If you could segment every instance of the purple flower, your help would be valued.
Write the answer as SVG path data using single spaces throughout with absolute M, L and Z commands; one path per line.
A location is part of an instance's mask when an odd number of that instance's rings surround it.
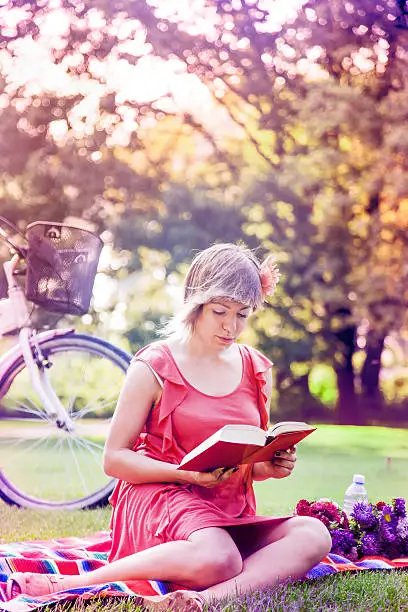
M 405 498 L 394 498 L 389 505 L 382 501 L 376 504 L 356 503 L 349 521 L 343 511 L 339 510 L 338 506 L 327 500 L 312 501 L 300 500 L 296 509 L 298 514 L 303 514 L 316 517 L 326 525 L 332 537 L 332 545 L 331 552 L 345 557 L 353 561 L 366 556 L 382 556 L 393 559 L 403 556 L 408 556 L 408 515 Z
M 380 554 L 380 545 L 377 538 L 375 534 L 369 533 L 364 535 L 361 539 L 361 552 L 363 556 L 374 556 Z
M 406 556 L 408 555 L 408 540 L 404 540 L 401 545 L 402 553 L 405 557 Z
M 385 542 L 391 543 L 395 541 L 397 537 L 396 531 L 397 519 L 393 514 L 391 506 L 387 505 L 383 505 L 382 512 L 380 518 L 380 532 L 382 537 Z
M 352 517 L 354 517 L 360 528 L 365 529 L 369 529 L 375 527 L 377 523 L 377 520 L 373 513 L 373 509 L 372 505 L 363 502 L 359 502 L 354 505 L 354 509 L 352 513 Z
M 331 552 L 347 557 L 350 553 L 355 544 L 354 538 L 352 533 L 343 529 L 334 529 L 330 531 L 332 539 L 332 545 Z
M 392 500 L 392 504 L 395 516 L 400 517 L 406 517 L 406 514 L 405 499 L 401 498 L 395 498 Z
M 407 540 L 408 543 L 408 517 L 404 517 L 399 519 L 396 527 L 396 532 L 399 538 L 403 540 Z
M 383 543 L 382 550 L 382 555 L 390 559 L 394 559 L 400 557 L 402 554 L 402 548 L 400 544 L 396 541 L 392 542 Z

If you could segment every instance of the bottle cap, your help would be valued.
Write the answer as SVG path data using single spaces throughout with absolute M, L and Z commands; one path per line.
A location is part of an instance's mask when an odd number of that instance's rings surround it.
M 354 474 L 353 477 L 353 483 L 358 484 L 364 484 L 365 482 L 365 476 L 361 474 Z

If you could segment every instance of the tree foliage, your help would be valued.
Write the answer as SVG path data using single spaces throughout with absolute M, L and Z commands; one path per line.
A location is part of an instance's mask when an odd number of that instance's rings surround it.
M 278 390 L 299 389 L 303 401 L 312 364 L 323 361 L 336 368 L 339 386 L 339 420 L 350 422 L 357 413 L 355 352 L 364 349 L 366 358 L 358 381 L 366 398 L 378 397 L 380 357 L 387 334 L 406 327 L 407 300 L 408 150 L 407 85 L 408 32 L 405 3 L 392 0 L 315 0 L 303 3 L 281 24 L 275 20 L 274 6 L 258 0 L 206 0 L 184 15 L 181 8 L 156 1 L 98 0 L 91 2 L 61 0 L 60 5 L 12 0 L 0 10 L 1 130 L 1 210 L 14 221 L 29 221 L 45 215 L 55 219 L 79 215 L 112 232 L 116 249 L 130 252 L 128 270 L 140 267 L 142 246 L 170 254 L 167 274 L 191 257 L 192 249 L 206 247 L 210 242 L 244 240 L 250 247 L 260 245 L 259 253 L 275 252 L 284 276 L 272 308 L 260 314 L 253 331 L 255 341 L 276 361 Z M 192 102 L 178 99 L 172 82 L 179 78 L 205 87 L 212 112 L 206 113 Z M 51 79 L 37 78 L 20 71 L 26 50 L 42 57 Z M 141 80 L 149 67 L 153 79 L 150 91 Z

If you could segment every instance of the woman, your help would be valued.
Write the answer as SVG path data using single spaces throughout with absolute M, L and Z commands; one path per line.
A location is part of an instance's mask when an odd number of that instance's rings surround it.
M 8 580 L 8 593 L 10 598 L 21 592 L 37 595 L 63 589 L 107 582 L 152 579 L 172 582 L 187 588 L 164 596 L 141 597 L 139 603 L 155 610 L 201 610 L 207 601 L 286 580 L 300 578 L 330 551 L 331 537 L 320 521 L 307 517 L 257 517 L 252 481 L 288 477 L 295 467 L 296 453 L 294 447 L 276 455 L 273 460 L 228 470 L 219 469 L 206 473 L 176 470 L 184 455 L 226 423 L 244 423 L 267 428 L 271 386 L 271 362 L 259 352 L 237 342 L 250 316 L 275 289 L 279 273 L 269 257 L 261 266 L 250 250 L 231 244 L 211 246 L 194 258 L 185 281 L 184 307 L 171 322 L 168 339 L 145 347 L 133 359 L 115 411 L 105 449 L 104 468 L 108 475 L 120 479 L 112 496 L 112 547 L 107 565 L 92 572 L 78 576 L 15 574 Z

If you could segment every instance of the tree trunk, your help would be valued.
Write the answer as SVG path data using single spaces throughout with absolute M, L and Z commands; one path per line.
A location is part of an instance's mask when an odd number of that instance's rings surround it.
M 381 364 L 381 357 L 384 346 L 385 336 L 379 337 L 369 334 L 367 338 L 366 355 L 361 374 L 362 400 L 365 411 L 374 417 L 379 416 L 382 410 L 383 403 L 383 399 L 379 384 Z
M 277 373 L 275 381 L 276 390 L 278 394 L 278 404 L 280 407 L 280 413 L 282 418 L 297 419 L 306 418 L 307 415 L 317 403 L 320 405 L 310 393 L 308 382 L 308 373 L 299 377 L 294 378 L 290 371 L 284 370 Z
M 338 398 L 337 407 L 338 423 L 343 424 L 362 424 L 363 418 L 359 411 L 358 400 L 355 390 L 354 379 L 354 373 L 352 365 L 349 363 L 342 368 L 336 367 L 337 380 L 339 396 Z
M 360 410 L 358 399 L 355 390 L 355 380 L 353 362 L 353 357 L 356 346 L 356 325 L 350 325 L 335 334 L 337 339 L 341 342 L 343 357 L 343 362 L 334 366 L 337 376 L 339 399 L 338 397 L 337 410 L 338 422 L 341 424 L 362 424 L 364 420 Z

